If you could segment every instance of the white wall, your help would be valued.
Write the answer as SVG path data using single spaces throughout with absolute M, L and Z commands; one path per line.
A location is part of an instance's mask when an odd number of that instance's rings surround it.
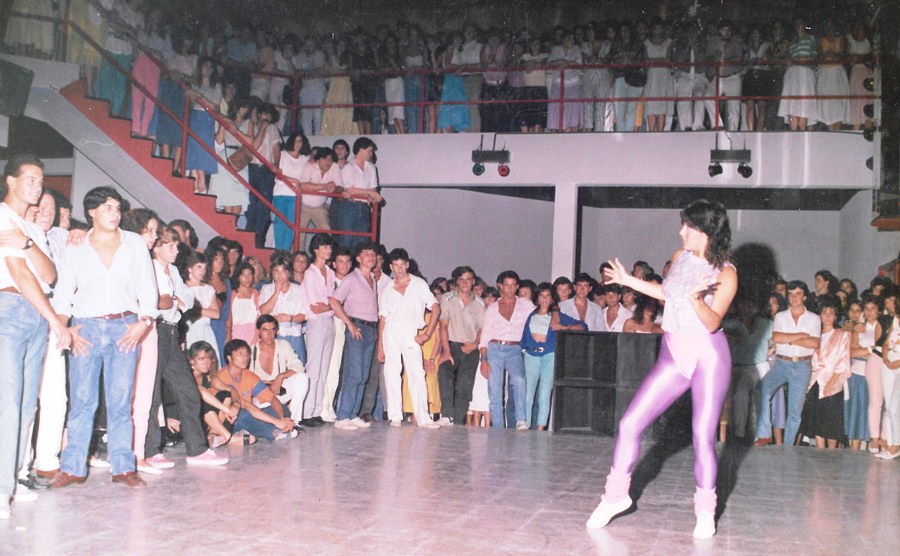
M 438 276 L 448 276 L 456 265 L 469 265 L 491 286 L 499 272 L 511 268 L 524 277 L 539 281 L 549 279 L 553 234 L 553 206 L 551 202 L 513 198 L 456 189 L 386 188 L 383 192 L 387 205 L 383 212 L 381 241 L 387 248 L 404 247 L 419 264 L 423 274 L 430 280 Z
M 729 211 L 734 248 L 749 242 L 770 246 L 774 253 L 778 272 L 787 279 L 800 279 L 812 284 L 815 272 L 823 268 L 839 272 L 840 236 L 840 213 L 835 211 L 742 211 Z M 680 224 L 679 209 L 604 209 L 587 207 L 583 211 L 581 269 L 596 276 L 601 263 L 611 257 L 618 256 L 627 267 L 637 260 L 646 260 L 660 273 L 663 265 L 681 245 L 677 234 Z

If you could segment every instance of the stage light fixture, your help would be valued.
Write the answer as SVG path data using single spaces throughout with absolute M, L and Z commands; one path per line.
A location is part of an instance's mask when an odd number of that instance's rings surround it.
M 746 163 L 740 163 L 737 170 L 742 177 L 746 179 L 751 177 L 753 171 L 751 167 Z
M 863 110 L 865 116 L 870 119 L 874 118 L 874 105 L 873 103 L 869 103 L 864 105 Z
M 873 128 L 866 128 L 863 132 L 863 136 L 866 141 L 871 142 L 874 140 L 875 134 L 875 129 Z
M 510 170 L 509 166 L 505 164 L 502 164 L 498 166 L 498 174 L 502 177 L 506 177 L 510 174 Z
M 869 77 L 865 79 L 863 83 L 864 87 L 867 91 L 872 92 L 875 90 L 875 80 L 873 77 Z
M 482 135 L 479 148 L 472 151 L 473 173 L 477 176 L 481 176 L 485 171 L 485 164 L 499 164 L 498 171 L 503 178 L 508 175 L 510 171 L 507 165 L 510 161 L 510 152 L 506 149 L 496 149 L 496 141 L 497 137 L 495 133 L 493 148 L 490 150 L 483 149 L 484 143 L 484 138 Z
M 723 173 L 722 165 L 718 161 L 710 164 L 708 168 L 708 172 L 710 177 L 715 177 Z
M 872 157 L 868 157 L 865 162 L 866 166 L 869 170 L 873 170 L 874 164 L 874 158 Z
M 485 167 L 482 163 L 478 162 L 473 165 L 472 170 L 473 174 L 476 176 L 481 176 L 485 171 Z

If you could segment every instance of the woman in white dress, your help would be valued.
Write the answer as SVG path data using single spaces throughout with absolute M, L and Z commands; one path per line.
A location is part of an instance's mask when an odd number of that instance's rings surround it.
M 842 64 L 845 58 L 846 50 L 846 43 L 844 37 L 837 33 L 834 22 L 829 20 L 824 25 L 825 34 L 819 40 L 820 59 L 821 63 L 817 71 L 817 79 L 816 88 L 819 96 L 849 96 L 849 83 L 846 70 Z M 847 98 L 819 98 L 817 104 L 818 120 L 828 126 L 829 130 L 839 130 L 848 117 L 849 102 Z
M 232 126 L 220 126 L 216 134 L 216 141 L 215 146 L 217 155 L 225 161 L 242 146 L 235 135 L 239 134 L 249 142 L 253 142 L 254 130 L 253 123 L 250 119 L 249 99 L 244 98 L 237 98 L 230 104 L 228 118 Z M 224 168 L 220 163 L 218 171 L 212 175 L 210 185 L 210 194 L 217 196 L 216 209 L 230 214 L 239 215 L 246 211 L 249 201 L 248 189 L 234 177 L 231 168 Z M 246 166 L 237 173 L 246 181 L 249 181 L 248 166 Z
M 817 114 L 815 98 L 811 98 L 816 94 L 815 84 L 816 80 L 812 64 L 818 59 L 818 45 L 816 39 L 806 32 L 805 20 L 797 16 L 794 20 L 795 37 L 789 46 L 789 55 L 791 64 L 784 75 L 784 82 L 782 92 L 782 97 L 807 97 L 805 98 L 783 98 L 780 103 L 778 115 L 788 121 L 791 131 L 806 131 L 810 118 L 814 122 Z
M 211 319 L 218 319 L 220 315 L 220 306 L 214 287 L 203 282 L 207 269 L 207 261 L 204 254 L 194 251 L 187 256 L 183 274 L 186 274 L 185 284 L 194 295 L 197 305 L 186 313 L 187 328 L 185 343 L 188 348 L 196 342 L 201 341 L 209 342 L 215 352 L 220 366 L 225 364 L 218 351 L 216 337 L 211 326 Z
M 386 102 L 393 105 L 387 107 L 388 122 L 393 124 L 397 134 L 406 134 L 405 110 L 403 105 L 405 101 L 404 82 L 402 75 L 390 75 L 384 81 L 384 86 Z M 384 56 L 382 60 L 383 69 L 390 70 L 403 68 L 396 39 L 390 36 L 384 41 Z
M 872 92 L 865 89 L 864 84 L 866 79 L 873 76 L 873 71 L 864 64 L 865 60 L 872 51 L 871 43 L 865 34 L 865 28 L 863 22 L 857 22 L 853 27 L 851 34 L 846 36 L 847 52 L 853 65 L 850 72 L 849 88 L 851 96 L 871 96 Z M 866 116 L 863 110 L 865 105 L 872 101 L 868 98 L 854 98 L 850 100 L 847 123 L 855 130 L 859 130 L 863 125 L 867 128 L 872 127 L 872 119 Z
M 645 102 L 644 113 L 647 117 L 648 131 L 664 131 L 666 116 L 674 115 L 674 101 L 670 98 L 674 96 L 674 80 L 670 68 L 665 66 L 650 67 L 647 72 L 647 79 L 643 94 L 648 98 L 663 97 L 670 97 L 665 100 L 649 100 Z M 665 37 L 663 24 L 661 20 L 655 19 L 651 27 L 650 36 L 644 42 L 645 55 L 647 63 L 659 63 L 672 61 L 672 39 Z

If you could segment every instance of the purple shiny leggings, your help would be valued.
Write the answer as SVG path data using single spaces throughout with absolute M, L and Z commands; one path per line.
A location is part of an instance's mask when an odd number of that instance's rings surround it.
M 731 378 L 731 354 L 724 334 L 721 330 L 713 334 L 703 333 L 666 333 L 663 337 L 659 358 L 640 386 L 619 423 L 612 467 L 618 472 L 630 476 L 639 456 L 641 433 L 685 392 L 690 388 L 692 392 L 693 414 L 692 424 L 695 459 L 694 470 L 697 488 L 710 489 L 716 487 L 717 463 L 715 445 L 720 415 Z

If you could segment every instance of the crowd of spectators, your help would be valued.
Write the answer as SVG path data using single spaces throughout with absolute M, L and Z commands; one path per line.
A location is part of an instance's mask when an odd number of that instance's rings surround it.
M 862 19 L 836 20 L 826 16 L 774 18 L 763 23 L 661 19 L 605 20 L 543 29 L 479 28 L 472 21 L 451 32 L 431 32 L 407 21 L 324 34 L 288 32 L 284 22 L 227 21 L 214 15 L 190 24 L 166 16 L 161 7 L 135 0 L 77 0 L 72 3 L 72 20 L 100 42 L 111 56 L 163 100 L 175 92 L 143 52 L 153 53 L 180 80 L 216 104 L 232 85 L 239 97 L 256 97 L 276 107 L 283 132 L 302 130 L 307 136 L 384 133 L 587 131 L 750 130 L 859 129 L 872 126 L 872 113 L 864 110 L 871 92 L 864 86 L 874 64 L 871 32 Z M 113 113 L 126 115 L 125 79 L 75 34 L 68 46 L 68 60 L 83 64 L 89 92 L 111 100 Z M 6 45 L 16 51 L 41 55 L 52 52 L 52 24 L 14 17 L 8 26 Z M 135 90 L 132 108 L 136 133 L 154 135 L 153 118 L 166 119 L 141 92 Z M 52 15 L 52 2 L 28 2 L 15 2 L 14 10 Z M 217 77 L 204 82 L 203 70 L 223 78 L 221 88 Z M 170 97 L 176 114 L 182 114 L 177 97 Z M 719 104 L 709 97 L 731 97 Z
M 31 155 L 17 155 L 7 163 L 0 214 L 0 250 L 10 269 L 0 276 L 0 299 L 6 309 L 0 323 L 4 358 L 37 341 L 34 350 L 7 362 L 20 382 L 0 391 L 25 393 L 3 403 L 4 493 L 19 502 L 34 499 L 36 488 L 84 483 L 88 466 L 112 466 L 113 481 L 136 487 L 146 486 L 139 473 L 159 474 L 177 464 L 163 452 L 174 435 L 184 441 L 188 465 L 225 465 L 229 459 L 214 452 L 218 446 L 279 440 L 328 423 L 343 431 L 356 431 L 384 418 L 394 427 L 408 421 L 426 429 L 456 424 L 546 430 L 549 422 L 557 334 L 566 330 L 658 334 L 664 305 L 625 287 L 601 283 L 586 273 L 537 284 L 508 269 L 489 283 L 465 265 L 427 283 L 406 251 L 362 241 L 346 247 L 324 232 L 312 237 L 308 252 L 275 249 L 267 261 L 244 256 L 241 243 L 216 236 L 202 248 L 189 221 L 164 222 L 149 208 L 130 208 L 113 187 L 94 188 L 82 199 L 87 223 L 72 219 L 69 200 L 42 187 L 42 162 Z M 900 457 L 900 388 L 895 388 L 896 369 L 900 368 L 900 321 L 897 317 L 897 287 L 888 278 L 876 277 L 865 291 L 825 270 L 816 274 L 813 293 L 803 282 L 778 280 L 766 298 L 739 297 L 722 325 L 731 342 L 734 362 L 732 394 L 722 416 L 722 439 L 793 444 L 804 436 L 817 446 L 865 448 L 885 459 Z M 636 278 L 662 283 L 669 263 L 658 274 L 642 260 L 631 271 Z M 27 307 L 11 306 L 24 302 L 40 309 L 35 330 L 22 330 Z M 97 427 L 107 432 L 106 457 L 97 446 Z M 96 415 L 102 366 L 105 411 Z M 33 289 L 21 272 L 35 280 Z

